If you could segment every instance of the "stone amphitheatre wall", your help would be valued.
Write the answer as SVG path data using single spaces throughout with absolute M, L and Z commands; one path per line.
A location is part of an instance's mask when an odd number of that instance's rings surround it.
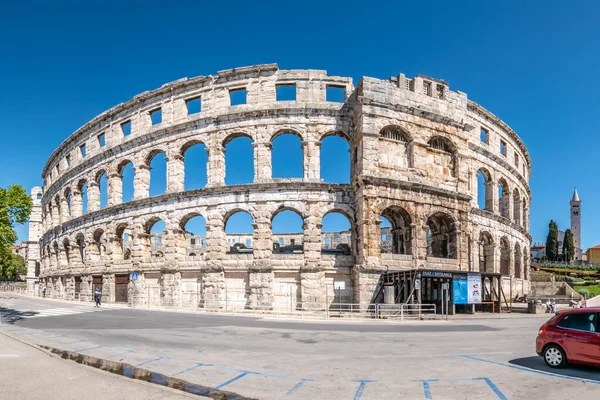
M 507 288 L 511 293 L 528 290 L 529 252 L 530 157 L 522 141 L 505 123 L 460 92 L 450 91 L 446 82 L 422 76 L 409 79 L 402 75 L 385 80 L 364 77 L 355 88 L 350 78 L 331 77 L 321 70 L 279 70 L 275 64 L 221 71 L 215 76 L 182 79 L 142 94 L 103 113 L 72 134 L 53 153 L 43 171 L 42 227 L 40 284 L 53 297 L 90 296 L 92 286 L 101 284 L 107 300 L 143 304 L 221 306 L 225 300 L 239 301 L 249 307 L 318 307 L 327 302 L 369 303 L 382 272 L 418 268 L 470 271 L 501 272 L 513 286 Z M 271 147 L 276 136 L 289 133 L 301 138 L 303 154 L 303 178 L 272 178 Z M 320 144 L 330 136 L 338 136 L 349 142 L 350 184 L 322 182 Z M 246 184 L 226 186 L 225 146 L 238 137 L 251 138 L 254 157 L 254 181 Z M 303 247 L 301 253 L 281 254 L 273 252 L 272 219 L 282 210 L 293 210 L 303 219 Z M 350 223 L 350 252 L 323 252 L 322 218 L 333 211 L 343 214 Z M 239 211 L 249 212 L 253 220 L 252 253 L 230 254 L 225 229 L 229 217 Z M 207 146 L 207 183 L 204 188 L 186 191 L 184 185 L 186 151 L 196 143 Z M 206 251 L 189 256 L 185 225 L 194 216 L 203 216 L 206 222 Z M 164 151 L 167 162 L 166 193 L 150 197 L 149 193 L 152 158 Z M 134 171 L 134 200 L 123 202 L 123 168 L 132 163 Z M 164 222 L 161 257 L 152 257 L 151 228 L 159 220 Z M 381 217 L 391 221 L 391 245 L 382 246 Z M 295 87 L 295 100 L 277 101 L 278 86 Z M 102 209 L 100 199 L 100 176 L 107 174 L 108 203 Z M 478 170 L 485 181 L 485 206 L 478 208 Z M 230 105 L 230 97 L 241 90 L 246 90 L 246 104 Z M 201 112 L 189 114 L 189 101 L 201 99 Z M 343 91 L 343 101 L 329 101 L 329 90 Z M 345 281 L 345 291 L 334 294 L 333 281 Z M 131 246 L 123 246 L 124 231 L 131 235 Z M 83 188 L 87 190 L 87 212 L 83 213 Z M 158 111 L 161 122 L 152 122 Z

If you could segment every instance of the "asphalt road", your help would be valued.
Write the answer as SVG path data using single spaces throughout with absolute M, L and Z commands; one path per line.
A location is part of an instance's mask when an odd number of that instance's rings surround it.
M 30 318 L 17 319 L 8 325 L 4 318 L 1 329 L 31 342 L 136 365 L 195 383 L 262 399 L 366 399 L 399 398 L 422 399 L 562 399 L 566 397 L 595 398 L 600 397 L 600 369 L 573 367 L 559 371 L 549 369 L 535 353 L 534 342 L 539 326 L 546 320 L 544 316 L 526 316 L 522 318 L 458 321 L 436 321 L 393 323 L 362 322 L 294 321 L 277 319 L 180 313 L 129 309 L 96 309 L 92 306 L 0 294 L 0 307 L 17 318 L 21 314 Z

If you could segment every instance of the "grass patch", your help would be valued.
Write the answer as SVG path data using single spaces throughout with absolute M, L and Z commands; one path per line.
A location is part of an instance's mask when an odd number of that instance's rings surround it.
M 585 289 L 585 290 L 589 291 L 590 295 L 589 298 L 591 298 L 600 295 L 600 285 L 596 285 L 584 286 L 575 285 L 573 288 L 578 294 L 579 290 Z

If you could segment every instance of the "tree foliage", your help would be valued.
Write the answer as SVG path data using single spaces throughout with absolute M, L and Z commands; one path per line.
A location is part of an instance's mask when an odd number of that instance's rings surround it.
M 32 203 L 31 197 L 28 195 L 23 187 L 19 185 L 12 185 L 5 189 L 0 187 L 0 264 L 3 272 L 5 268 L 12 268 L 14 257 L 9 247 L 17 241 L 18 236 L 14 228 L 14 224 L 24 224 L 28 219 L 30 215 Z
M 549 230 L 546 242 L 546 256 L 549 261 L 556 261 L 558 258 L 558 226 L 552 219 L 549 224 Z
M 563 260 L 568 262 L 572 261 L 574 256 L 575 250 L 572 231 L 568 228 L 565 232 L 565 234 L 563 242 L 563 253 Z
M 12 280 L 16 279 L 20 275 L 27 275 L 27 267 L 24 258 L 20 255 L 12 253 L 8 259 L 0 261 L 0 277 L 5 280 Z

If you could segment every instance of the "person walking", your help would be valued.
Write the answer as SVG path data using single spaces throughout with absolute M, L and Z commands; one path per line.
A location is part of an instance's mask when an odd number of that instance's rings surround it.
M 95 308 L 96 307 L 100 307 L 101 303 L 101 298 L 102 294 L 100 289 L 97 286 L 94 291 Z

